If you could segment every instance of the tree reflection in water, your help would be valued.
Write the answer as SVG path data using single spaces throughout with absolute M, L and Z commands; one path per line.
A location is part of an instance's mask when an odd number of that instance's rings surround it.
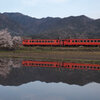
M 69 84 L 74 84 L 82 86 L 87 84 L 91 82 L 93 82 L 100 83 L 100 71 L 98 70 L 93 70 L 77 69 L 79 68 L 75 69 L 74 67 L 72 68 L 67 68 L 68 66 L 66 68 L 60 64 L 62 62 L 57 62 L 60 66 L 61 67 L 56 66 L 58 67 L 50 67 L 50 63 L 55 63 L 53 62 L 48 62 L 48 63 L 46 62 L 47 65 L 44 65 L 46 66 L 48 65 L 49 67 L 41 67 L 40 63 L 36 65 L 33 66 L 32 63 L 28 65 L 24 64 L 22 60 L 20 59 L 0 59 L 0 83 L 1 85 L 12 86 L 16 86 L 30 82 L 37 81 L 48 82 L 46 83 L 54 82 L 56 83 L 61 82 Z M 41 61 L 41 64 L 43 64 L 45 63 Z M 39 61 L 34 61 L 37 62 Z M 92 66 L 91 63 L 90 65 Z M 95 68 L 94 64 L 93 65 Z M 34 62 L 33 60 L 32 62 Z M 95 65 L 97 65 L 96 63 Z M 40 64 L 40 68 L 39 66 Z

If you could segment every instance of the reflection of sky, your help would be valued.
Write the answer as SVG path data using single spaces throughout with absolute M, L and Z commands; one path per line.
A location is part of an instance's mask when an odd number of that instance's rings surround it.
M 16 86 L 0 86 L 0 100 L 100 100 L 100 84 L 95 83 L 91 83 L 87 85 L 83 86 L 74 85 L 70 85 L 62 83 L 48 83 L 37 81 L 36 82 L 32 82 L 27 84 L 24 84 L 20 86 L 14 87 Z

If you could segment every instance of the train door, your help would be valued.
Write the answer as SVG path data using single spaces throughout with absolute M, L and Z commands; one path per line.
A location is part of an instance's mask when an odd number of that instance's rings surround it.
M 60 68 L 64 66 L 63 65 L 62 62 L 58 62 L 56 67 Z
M 64 40 L 60 40 L 60 46 L 64 46 Z
M 70 40 L 66 40 L 65 43 L 65 45 L 68 45 L 66 46 L 70 45 Z

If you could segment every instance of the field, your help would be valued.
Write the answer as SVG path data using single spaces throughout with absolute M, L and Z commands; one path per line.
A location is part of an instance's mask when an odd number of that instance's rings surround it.
M 93 62 L 100 63 L 100 48 L 98 47 L 21 47 L 20 49 L 12 51 L 2 50 L 0 52 L 0 57 L 4 57 L 9 58 L 7 57 L 16 58 L 32 59 L 42 59 L 49 60 L 64 61 L 79 62 L 90 62 L 95 63 Z

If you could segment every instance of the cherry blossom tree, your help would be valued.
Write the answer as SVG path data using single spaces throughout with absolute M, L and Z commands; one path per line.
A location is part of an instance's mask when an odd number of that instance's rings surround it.
M 13 44 L 13 46 L 15 49 L 19 47 L 20 45 L 21 47 L 22 41 L 22 40 L 20 36 L 14 36 L 12 40 Z
M 9 33 L 7 29 L 3 29 L 5 30 L 1 30 L 0 33 L 0 48 L 13 49 L 15 49 L 21 45 L 21 37 L 20 36 L 16 36 L 12 37 L 10 34 L 10 31 Z
M 0 33 L 0 48 L 6 48 L 10 49 L 13 48 L 13 44 L 11 35 L 10 34 L 7 30 L 8 29 L 3 29 L 5 30 L 1 30 Z

